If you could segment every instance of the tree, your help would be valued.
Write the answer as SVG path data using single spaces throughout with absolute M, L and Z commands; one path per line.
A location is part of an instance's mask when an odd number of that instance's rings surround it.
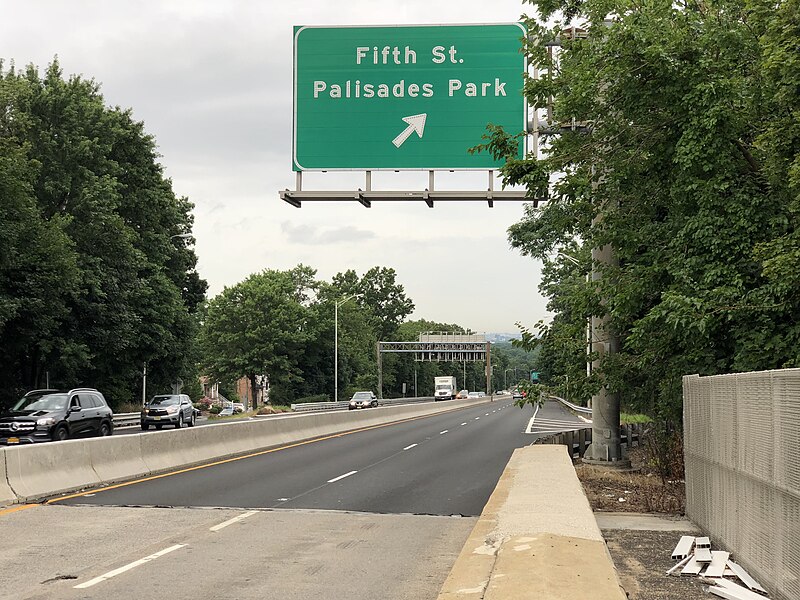
M 308 298 L 313 279 L 306 277 L 309 273 L 307 267 L 301 266 L 291 271 L 266 270 L 252 275 L 233 287 L 225 288 L 221 294 L 209 301 L 205 318 L 199 337 L 204 366 L 208 374 L 217 379 L 234 380 L 247 375 L 253 392 L 254 404 L 257 397 L 257 375 L 266 375 L 271 386 L 285 385 L 302 377 L 302 366 L 298 359 L 310 338 L 308 308 L 300 301 Z
M 371 315 L 374 329 L 379 340 L 384 341 L 390 340 L 400 324 L 414 309 L 414 303 L 405 295 L 404 288 L 401 284 L 396 283 L 396 274 L 395 269 L 375 266 L 371 268 L 359 279 L 354 270 L 348 270 L 333 277 L 333 284 L 343 297 L 352 294 L 357 294 L 357 302 L 362 306 L 368 309 Z
M 530 20 L 529 58 L 544 77 L 525 81 L 529 104 L 542 108 L 552 102 L 553 124 L 580 124 L 549 139 L 543 158 L 509 159 L 502 171 L 506 183 L 523 183 L 536 193 L 550 184 L 549 201 L 539 208 L 527 206 L 525 219 L 508 229 L 512 247 L 549 263 L 553 252 L 575 250 L 588 257 L 589 249 L 611 244 L 619 263 L 593 266 L 603 274 L 599 282 L 583 283 L 582 275 L 554 266 L 543 286 L 559 316 L 541 337 L 543 370 L 560 378 L 586 359 L 575 352 L 572 367 L 557 347 L 564 334 L 578 336 L 586 315 L 608 315 L 620 338 L 620 353 L 603 357 L 605 383 L 621 393 L 626 405 L 680 422 L 681 376 L 800 365 L 800 289 L 796 266 L 800 257 L 798 228 L 800 177 L 800 128 L 796 119 L 800 62 L 797 57 L 798 1 L 722 0 L 700 3 L 631 3 L 624 0 L 534 0 L 541 19 L 556 22 L 551 28 Z M 492 129 L 490 142 L 480 148 L 506 157 L 515 133 Z M 552 59 L 546 47 L 557 36 L 563 48 Z M 573 35 L 568 26 L 577 21 L 589 35 Z
M 173 235 L 190 231 L 192 205 L 185 199 L 176 197 L 157 160 L 155 143 L 129 111 L 105 106 L 98 83 L 75 76 L 65 79 L 56 60 L 41 77 L 33 65 L 21 72 L 0 66 L 0 150 L 4 155 L 5 187 L 14 199 L 10 209 L 21 211 L 2 223 L 12 261 L 0 270 L 0 288 L 13 289 L 21 271 L 31 274 L 19 298 L 43 298 L 43 303 L 32 302 L 23 310 L 4 311 L 13 316 L 0 325 L 7 361 L 3 361 L 13 388 L 27 388 L 49 384 L 68 387 L 80 384 L 99 387 L 114 406 L 134 398 L 143 363 L 149 363 L 149 381 L 157 387 L 165 387 L 192 368 L 188 363 L 195 322 L 193 315 L 205 293 L 206 285 L 196 272 L 194 251 L 173 241 Z M 31 240 L 21 239 L 11 223 L 24 214 Z M 41 247 L 31 247 L 31 241 L 40 241 Z

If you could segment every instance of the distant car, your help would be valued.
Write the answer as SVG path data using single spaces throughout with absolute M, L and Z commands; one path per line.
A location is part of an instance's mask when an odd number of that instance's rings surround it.
M 523 399 L 526 397 L 526 393 L 518 388 L 515 388 L 512 392 L 512 399 L 515 400 L 519 400 Z
M 234 404 L 233 402 L 233 407 L 234 413 L 243 413 L 245 412 L 245 408 L 243 403 L 241 403 L 235 402 Z
M 184 423 L 190 427 L 194 426 L 196 417 L 194 408 L 188 395 L 182 394 L 174 394 L 170 395 L 155 395 L 141 411 L 141 429 L 146 432 L 151 425 L 160 430 L 165 424 L 173 426 L 177 429 L 183 427 Z
M 465 399 L 467 398 L 469 394 L 468 390 L 460 390 L 456 396 L 457 399 Z
M 234 414 L 234 408 L 229 405 L 224 408 L 218 413 L 218 416 L 230 416 Z
M 378 406 L 378 401 L 376 395 L 370 391 L 361 391 L 354 394 L 350 401 L 348 409 L 351 410 Z
M 29 391 L 9 410 L 0 414 L 0 444 L 5 445 L 29 444 L 39 442 L 64 440 L 85 435 L 110 436 L 113 432 L 113 415 L 103 396 L 98 390 L 91 388 L 78 388 L 67 391 L 62 391 L 50 389 Z
M 480 394 L 480 392 L 474 391 L 470 391 L 468 395 L 469 398 L 477 398 L 481 397 Z
M 496 392 L 495 391 L 496 395 L 507 395 L 509 394 L 508 390 L 500 390 Z
M 478 397 L 481 398 L 485 397 L 486 396 L 485 392 L 481 391 L 478 391 L 477 394 Z

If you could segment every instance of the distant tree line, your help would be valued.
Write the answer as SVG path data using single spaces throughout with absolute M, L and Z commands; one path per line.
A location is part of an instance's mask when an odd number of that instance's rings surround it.
M 312 268 L 301 265 L 286 271 L 264 270 L 225 290 L 208 302 L 199 337 L 202 370 L 214 379 L 227 382 L 247 376 L 256 398 L 256 388 L 263 375 L 269 382 L 271 403 L 284 404 L 311 399 L 317 401 L 334 399 L 335 307 L 338 303 L 338 371 L 340 400 L 359 390 L 378 391 L 376 341 L 414 341 L 424 332 L 472 332 L 459 325 L 420 320 L 405 321 L 415 307 L 390 267 L 373 267 L 360 277 L 353 269 L 338 274 L 329 282 L 318 280 Z M 432 395 L 434 376 L 455 375 L 461 387 L 482 390 L 486 388 L 485 363 L 416 362 L 413 355 L 389 355 L 383 357 L 383 393 L 389 397 L 401 396 L 414 394 L 414 380 L 419 395 Z M 509 367 L 526 379 L 533 364 L 531 353 L 505 345 L 495 347 L 495 371 Z

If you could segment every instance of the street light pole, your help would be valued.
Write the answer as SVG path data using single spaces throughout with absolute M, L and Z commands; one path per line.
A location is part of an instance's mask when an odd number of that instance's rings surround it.
M 338 311 L 339 307 L 356 296 L 356 293 L 338 302 L 334 301 L 335 307 L 335 343 L 334 376 L 335 390 L 334 401 L 338 403 Z

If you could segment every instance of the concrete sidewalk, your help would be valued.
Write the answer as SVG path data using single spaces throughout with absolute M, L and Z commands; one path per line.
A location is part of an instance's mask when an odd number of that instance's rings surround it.
M 553 600 L 583 598 L 598 600 L 626 600 L 602 535 L 564 446 L 538 445 L 516 450 L 440 592 L 439 600 L 473 599 L 494 600 Z

